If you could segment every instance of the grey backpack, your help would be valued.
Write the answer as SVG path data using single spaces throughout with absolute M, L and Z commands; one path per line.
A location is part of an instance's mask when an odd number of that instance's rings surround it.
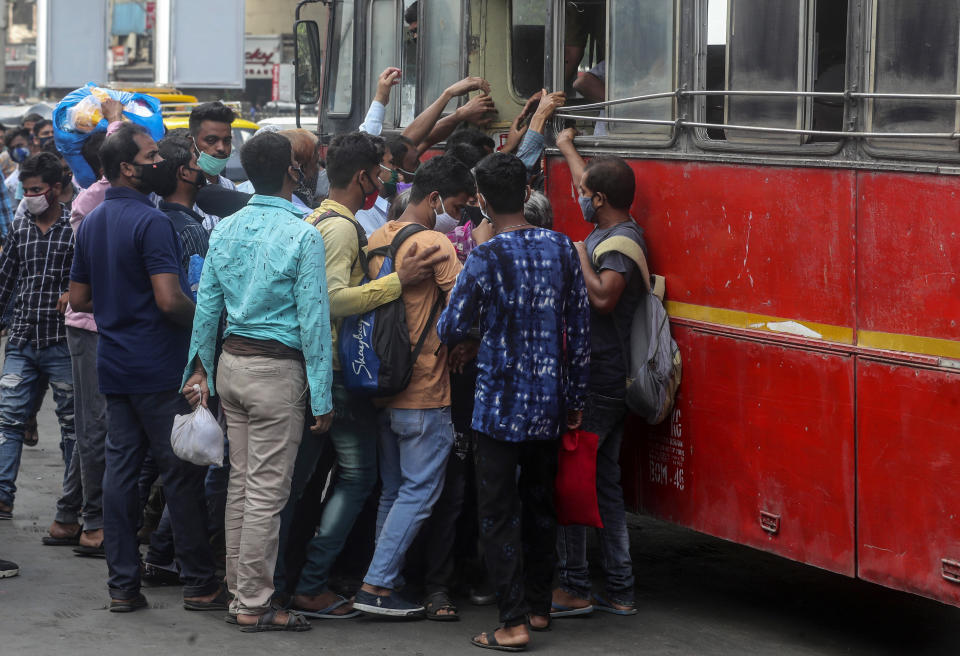
M 673 407 L 682 372 L 681 356 L 677 345 L 671 336 L 669 318 L 663 304 L 665 281 L 662 276 L 651 276 L 643 251 L 637 242 L 625 236 L 613 236 L 601 242 L 593 252 L 593 263 L 597 268 L 601 256 L 612 251 L 619 252 L 636 263 L 648 292 L 638 304 L 631 322 L 629 348 L 630 358 L 625 399 L 628 408 L 652 425 L 661 423 L 669 414 Z

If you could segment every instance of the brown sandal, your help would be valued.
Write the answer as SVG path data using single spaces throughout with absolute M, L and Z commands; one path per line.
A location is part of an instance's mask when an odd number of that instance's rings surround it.
M 271 609 L 259 616 L 256 623 L 248 625 L 238 623 L 242 632 L 292 631 L 297 632 L 306 631 L 312 628 L 310 624 L 304 616 L 294 611 L 283 611 L 287 613 L 287 621 L 283 624 L 279 624 L 274 621 L 279 609 Z

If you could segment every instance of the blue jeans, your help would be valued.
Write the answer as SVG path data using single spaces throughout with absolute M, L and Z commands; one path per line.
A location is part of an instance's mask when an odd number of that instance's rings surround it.
M 368 399 L 347 393 L 340 372 L 335 372 L 332 389 L 334 408 L 334 418 L 327 440 L 336 453 L 336 471 L 330 492 L 327 497 L 318 529 L 307 548 L 305 562 L 295 591 L 300 595 L 318 595 L 326 590 L 330 571 L 354 525 L 356 518 L 376 483 L 377 462 L 375 409 Z M 304 483 L 296 478 L 298 471 L 309 479 L 313 472 L 309 468 L 296 466 L 292 487 L 302 490 Z M 312 459 L 314 466 L 320 457 L 318 451 Z
M 218 589 L 212 552 L 208 541 L 203 484 L 206 468 L 180 460 L 172 451 L 170 437 L 174 415 L 188 413 L 191 409 L 177 389 L 166 392 L 130 395 L 107 395 L 108 428 L 105 451 L 105 471 L 103 483 L 104 544 L 109 572 L 108 584 L 112 599 L 133 599 L 140 591 L 140 552 L 136 534 L 142 513 L 137 484 L 148 449 L 157 464 L 170 513 L 176 553 L 185 597 L 201 596 L 213 593 Z
M 631 606 L 634 602 L 634 580 L 622 488 L 620 484 L 620 471 L 619 460 L 626 409 L 624 401 L 596 394 L 589 394 L 585 410 L 582 429 L 599 435 L 599 447 L 597 457 L 597 486 L 599 510 L 604 528 L 598 530 L 605 584 L 605 594 L 608 601 Z M 559 527 L 557 543 L 558 567 L 561 588 L 577 597 L 589 599 L 591 586 L 586 552 L 587 528 L 583 526 Z
M 16 489 L 15 483 L 19 469 L 26 422 L 34 413 L 45 390 L 37 382 L 45 376 L 51 384 L 61 432 L 61 449 L 65 466 L 64 484 L 75 445 L 73 382 L 70 355 L 65 341 L 53 345 L 39 349 L 30 344 L 18 346 L 8 343 L 0 381 L 0 502 L 13 507 Z
M 382 489 L 377 518 L 377 542 L 374 555 L 364 580 L 369 585 L 392 589 L 396 588 L 407 551 L 443 490 L 447 464 L 454 438 L 450 407 L 431 409 L 386 409 L 381 413 L 379 442 L 380 470 Z

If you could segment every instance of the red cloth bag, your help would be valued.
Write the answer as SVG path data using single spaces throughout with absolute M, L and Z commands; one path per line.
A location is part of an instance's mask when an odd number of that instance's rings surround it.
M 599 528 L 604 528 L 599 512 L 596 482 L 596 466 L 599 437 L 595 434 L 578 429 L 569 431 L 561 438 L 558 462 L 558 469 L 555 485 L 555 503 L 559 525 L 581 525 Z

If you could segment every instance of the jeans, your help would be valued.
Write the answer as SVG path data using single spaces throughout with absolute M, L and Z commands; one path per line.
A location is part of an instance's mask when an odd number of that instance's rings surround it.
M 623 434 L 623 425 L 627 410 L 624 401 L 591 393 L 587 400 L 582 427 L 586 431 L 596 433 L 599 437 L 596 474 L 599 510 L 604 528 L 598 530 L 606 597 L 608 601 L 623 605 L 632 605 L 634 601 L 634 580 L 622 490 L 620 484 L 619 457 Z M 565 526 L 558 531 L 557 551 L 559 563 L 558 571 L 561 588 L 573 595 L 585 599 L 590 599 L 591 583 L 586 553 L 587 526 Z
M 46 375 L 52 387 L 61 434 L 61 449 L 65 466 L 64 485 L 68 485 L 68 475 L 75 442 L 73 386 L 69 352 L 65 341 L 39 349 L 30 344 L 18 346 L 8 343 L 0 381 L 0 502 L 13 507 L 16 490 L 15 482 L 19 471 L 26 422 L 32 415 L 44 391 L 37 383 L 39 378 Z
M 449 407 L 430 409 L 386 409 L 380 415 L 379 463 L 382 488 L 377 518 L 377 542 L 373 558 L 363 582 L 373 586 L 395 589 L 408 548 L 416 537 L 423 522 L 427 519 L 443 488 L 447 463 L 453 444 L 453 428 Z
M 525 623 L 528 613 L 547 616 L 551 610 L 552 584 L 556 556 L 556 513 L 554 503 L 554 482 L 556 477 L 559 445 L 557 440 L 534 440 L 523 442 L 505 442 L 478 432 L 475 454 L 481 541 L 488 577 L 495 587 L 501 625 L 511 627 Z
M 305 561 L 296 590 L 297 595 L 317 595 L 326 590 L 331 567 L 342 549 L 358 515 L 377 481 L 377 440 L 376 411 L 368 399 L 347 393 L 340 373 L 335 371 L 332 391 L 334 410 L 334 419 L 327 440 L 336 453 L 336 471 L 332 485 L 332 492 L 328 495 L 318 529 L 308 546 Z
M 109 574 L 108 585 L 112 599 L 134 599 L 140 591 L 140 558 L 137 532 L 142 514 L 138 483 L 144 459 L 149 451 L 158 467 L 172 524 L 177 559 L 185 597 L 204 596 L 218 590 L 213 557 L 207 535 L 203 483 L 206 468 L 180 460 L 172 451 L 170 439 L 174 415 L 188 413 L 191 409 L 178 390 L 147 394 L 107 395 L 108 427 L 105 452 L 105 472 L 103 482 L 104 542 Z
M 83 524 L 86 531 L 103 529 L 102 495 L 102 485 L 105 463 L 105 444 L 107 429 L 106 398 L 99 390 L 96 364 L 99 335 L 95 332 L 67 326 L 67 341 L 70 352 L 76 404 L 76 431 L 77 449 L 83 493 Z

